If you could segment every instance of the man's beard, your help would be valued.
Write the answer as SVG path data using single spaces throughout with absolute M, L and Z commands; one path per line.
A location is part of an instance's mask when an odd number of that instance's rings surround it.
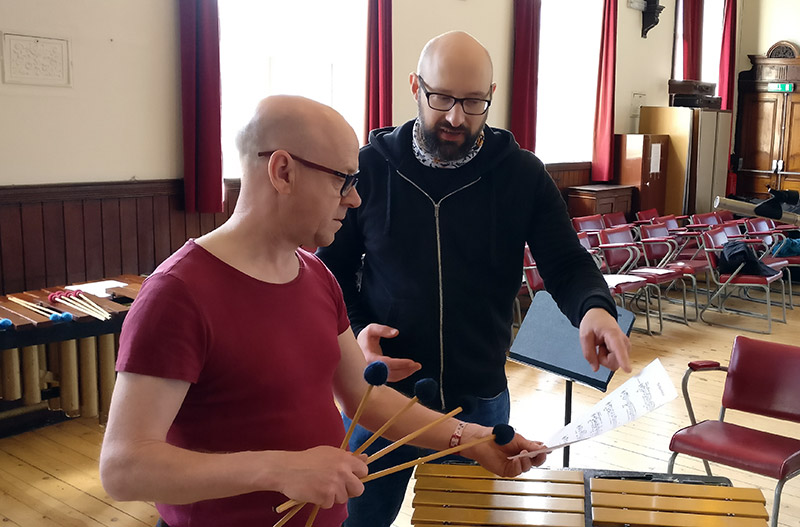
M 483 122 L 473 134 L 465 125 L 455 128 L 448 125 L 446 121 L 439 122 L 431 128 L 428 127 L 420 111 L 419 116 L 424 147 L 427 152 L 442 161 L 455 161 L 465 158 L 468 153 L 475 144 L 483 128 Z M 462 133 L 464 139 L 462 143 L 441 140 L 437 134 L 443 128 Z

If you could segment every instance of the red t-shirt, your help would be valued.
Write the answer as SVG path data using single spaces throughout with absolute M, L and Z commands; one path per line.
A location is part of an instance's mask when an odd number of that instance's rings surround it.
M 228 452 L 262 450 L 301 450 L 320 445 L 339 446 L 344 435 L 343 425 L 333 399 L 333 377 L 341 356 L 337 337 L 349 327 L 341 291 L 334 277 L 314 255 L 298 249 L 299 275 L 287 284 L 270 284 L 253 278 L 233 268 L 190 240 L 157 268 L 144 284 L 124 322 L 116 370 L 187 381 L 192 383 L 166 438 L 168 443 L 191 450 L 209 452 Z M 203 501 L 188 505 L 156 504 L 161 516 L 172 527 L 273 525 L 281 516 L 272 509 L 287 498 L 276 492 L 259 492 L 228 498 Z M 347 514 L 344 505 L 320 511 L 315 526 L 340 526 Z M 287 525 L 303 525 L 312 507 L 307 506 Z

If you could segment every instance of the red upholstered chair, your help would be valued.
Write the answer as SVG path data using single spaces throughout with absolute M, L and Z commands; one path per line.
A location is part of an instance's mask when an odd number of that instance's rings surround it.
M 686 289 L 683 280 L 684 273 L 680 270 L 647 266 L 644 257 L 642 244 L 634 241 L 633 229 L 629 226 L 618 226 L 602 230 L 599 235 L 601 243 L 600 248 L 609 271 L 624 274 L 630 274 L 644 278 L 656 293 L 657 297 L 660 330 L 663 324 L 663 318 L 661 306 L 661 293 L 660 286 L 669 286 L 677 283 L 681 284 L 683 312 L 681 322 L 688 324 L 686 313 Z M 646 301 L 649 305 L 649 297 Z
M 683 393 L 691 424 L 673 435 L 669 447 L 672 452 L 666 472 L 672 475 L 677 454 L 684 454 L 702 459 L 707 473 L 711 475 L 709 461 L 777 479 L 770 526 L 777 527 L 782 489 L 786 481 L 800 474 L 800 439 L 776 434 L 723 421 L 727 409 L 777 420 L 800 422 L 800 347 L 736 336 L 729 364 L 726 368 L 715 361 L 691 361 L 683 379 Z M 688 389 L 689 378 L 694 372 L 725 371 L 726 377 L 718 420 L 704 420 L 698 423 L 693 410 Z
M 602 215 L 605 227 L 610 227 L 622 225 L 630 225 L 626 218 L 623 212 L 618 211 L 607 213 Z
M 717 310 L 721 313 L 733 313 L 767 320 L 767 331 L 753 329 L 746 330 L 761 333 L 770 333 L 772 320 L 771 307 L 770 285 L 776 282 L 781 283 L 781 304 L 783 315 L 781 322 L 786 322 L 786 301 L 781 272 L 771 276 L 741 274 L 739 269 L 732 273 L 721 273 L 718 268 L 719 255 L 728 239 L 722 227 L 714 227 L 702 233 L 702 244 L 710 269 L 710 276 L 717 290 L 710 297 L 708 303 L 701 309 L 700 318 L 705 322 L 711 325 L 719 325 L 727 327 L 740 328 L 740 326 L 725 324 L 719 321 L 710 321 L 703 317 L 706 312 L 717 301 Z M 731 297 L 733 288 L 738 288 L 745 293 L 751 289 L 759 289 L 765 292 L 766 313 L 762 314 L 754 311 L 727 309 L 724 304 Z M 780 271 L 788 266 L 788 261 L 775 258 L 770 262 L 764 262 L 775 270 Z M 741 296 L 745 299 L 753 299 Z
M 671 236 L 666 224 L 654 223 L 647 225 L 641 225 L 641 241 L 647 263 L 660 268 L 679 270 L 683 273 L 683 277 L 690 280 L 694 297 L 695 315 L 692 320 L 696 321 L 699 316 L 699 310 L 697 280 L 696 276 L 701 273 L 705 274 L 707 291 L 709 286 L 708 269 L 708 264 L 706 260 L 694 260 L 690 259 L 680 260 L 676 259 L 680 253 L 680 243 L 676 236 Z
M 589 233 L 589 240 L 592 247 L 596 247 L 599 243 L 598 232 L 606 227 L 601 214 L 591 215 L 572 218 L 573 227 L 577 233 L 584 232 Z
M 656 208 L 652 208 L 641 211 L 636 212 L 637 220 L 642 221 L 649 221 L 651 222 L 660 215 L 659 214 Z
M 545 288 L 543 280 L 537 269 L 536 264 L 532 256 L 529 246 L 526 244 L 524 248 L 524 259 L 523 270 L 525 281 L 525 286 L 532 300 L 534 293 Z

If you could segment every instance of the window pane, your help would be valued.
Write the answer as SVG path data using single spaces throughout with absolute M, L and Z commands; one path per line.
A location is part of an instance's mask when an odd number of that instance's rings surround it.
M 590 161 L 592 157 L 593 133 L 597 75 L 602 16 L 602 2 L 595 0 L 542 0 L 537 113 L 536 154 L 547 163 L 579 161 Z
M 269 94 L 292 94 L 305 96 L 331 106 L 341 113 L 362 139 L 365 111 L 367 2 L 360 0 L 305 0 L 301 2 L 287 2 L 283 0 L 219 0 L 221 81 L 222 85 L 222 128 L 223 176 L 228 178 L 240 176 L 238 155 L 234 142 L 235 135 L 250 117 L 257 102 Z

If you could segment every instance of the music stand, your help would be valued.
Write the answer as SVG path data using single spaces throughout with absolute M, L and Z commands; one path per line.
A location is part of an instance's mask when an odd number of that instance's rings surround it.
M 605 392 L 614 372 L 602 366 L 595 373 L 583 356 L 580 344 L 579 331 L 559 309 L 555 302 L 547 291 L 539 291 L 535 295 L 510 349 L 509 358 L 519 363 L 530 366 L 561 376 L 566 380 L 565 399 L 565 425 L 571 421 L 572 383 L 577 382 Z M 626 335 L 630 335 L 635 318 L 631 311 L 617 307 L 619 325 Z M 564 467 L 569 467 L 569 445 L 564 450 Z

